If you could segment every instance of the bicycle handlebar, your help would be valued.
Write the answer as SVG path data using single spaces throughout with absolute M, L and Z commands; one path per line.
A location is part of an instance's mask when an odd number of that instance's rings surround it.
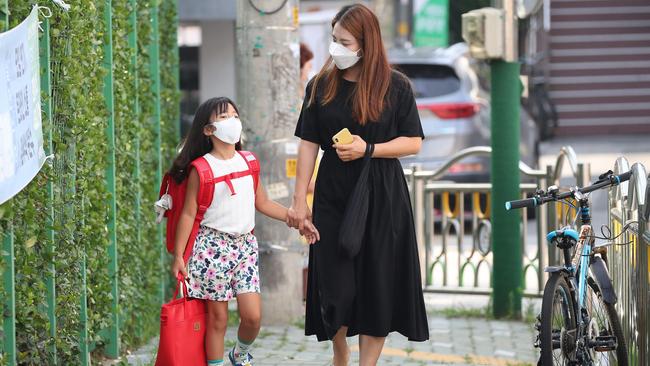
M 537 198 L 533 197 L 534 198 L 529 198 L 525 199 L 509 201 L 505 203 L 506 210 L 525 208 L 533 208 L 537 206 L 538 202 Z
M 524 208 L 533 208 L 539 206 L 548 202 L 561 200 L 573 197 L 575 197 L 575 191 L 571 191 L 558 194 L 556 192 L 550 193 L 546 192 L 538 194 L 531 198 L 509 201 L 505 202 L 505 209 L 508 210 Z M 589 186 L 578 189 L 577 191 L 581 193 L 586 194 L 606 187 L 618 185 L 629 180 L 632 174 L 632 170 L 618 175 L 610 174 L 599 181 Z

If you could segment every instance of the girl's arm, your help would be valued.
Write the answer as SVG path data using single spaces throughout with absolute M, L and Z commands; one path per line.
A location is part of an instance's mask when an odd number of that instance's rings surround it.
M 397 158 L 419 153 L 422 142 L 422 137 L 405 137 L 401 136 L 387 142 L 376 144 L 372 158 Z M 366 148 L 366 142 L 359 136 L 353 134 L 353 142 L 346 145 L 337 144 L 333 145 L 342 161 L 350 161 L 362 158 L 364 156 Z
M 185 264 L 183 261 L 183 256 L 194 222 L 198 208 L 197 201 L 197 196 L 200 183 L 198 173 L 193 168 L 189 174 L 184 205 L 177 226 L 174 250 L 174 261 L 172 267 L 172 273 L 175 277 L 180 270 L 186 276 Z
M 269 199 L 267 194 L 261 182 L 258 183 L 255 206 L 258 211 L 267 216 L 280 221 L 286 222 L 288 213 L 288 209 L 275 201 Z M 303 223 L 303 229 L 300 230 L 300 233 L 305 236 L 310 244 L 313 244 L 320 239 L 320 235 L 318 231 L 314 226 L 309 219 L 305 219 Z
M 256 195 L 255 204 L 256 210 L 265 215 L 271 218 L 282 221 L 286 221 L 288 209 L 274 201 L 269 199 L 261 181 L 258 184 Z

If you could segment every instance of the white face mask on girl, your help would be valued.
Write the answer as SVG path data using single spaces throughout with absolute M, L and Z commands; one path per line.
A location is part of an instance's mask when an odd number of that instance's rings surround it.
M 341 70 L 349 68 L 356 64 L 361 58 L 358 54 L 360 50 L 353 51 L 344 46 L 340 44 L 332 41 L 329 48 L 329 52 L 333 59 L 337 67 Z
M 215 131 L 213 133 L 214 136 L 225 143 L 233 145 L 240 141 L 242 129 L 242 125 L 240 119 L 237 117 L 230 117 L 230 118 L 217 122 L 212 122 L 211 125 L 215 127 Z

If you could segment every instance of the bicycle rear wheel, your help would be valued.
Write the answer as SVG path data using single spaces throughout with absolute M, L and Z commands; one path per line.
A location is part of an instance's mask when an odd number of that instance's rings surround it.
M 563 275 L 557 272 L 552 273 L 545 286 L 542 303 L 540 333 L 541 365 L 549 366 L 554 365 L 569 365 L 571 360 L 575 360 L 576 338 L 576 323 L 570 289 Z
M 601 290 L 597 282 L 591 276 L 588 279 L 587 309 L 591 320 L 588 328 L 590 341 L 599 344 L 589 348 L 594 365 L 609 365 L 628 366 L 628 358 L 626 344 L 619 318 L 614 305 L 606 303 L 603 299 Z M 615 348 L 610 347 L 612 341 L 616 344 Z

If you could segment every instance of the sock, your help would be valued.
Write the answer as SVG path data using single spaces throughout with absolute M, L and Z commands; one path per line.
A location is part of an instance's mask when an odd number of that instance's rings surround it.
M 249 352 L 254 341 L 255 340 L 248 341 L 248 342 L 241 340 L 238 336 L 238 340 L 236 344 L 235 351 L 235 353 L 234 351 L 236 357 L 243 356 L 247 355 Z
M 223 359 L 218 359 L 220 360 L 208 360 L 207 362 L 207 366 L 217 366 L 224 365 L 224 363 Z

